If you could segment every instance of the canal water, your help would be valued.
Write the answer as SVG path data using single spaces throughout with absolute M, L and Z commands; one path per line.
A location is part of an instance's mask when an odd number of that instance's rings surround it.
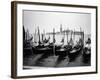
M 70 62 L 68 56 L 64 57 L 66 58 L 58 62 L 58 56 L 52 56 L 54 55 L 47 57 L 49 58 L 47 58 L 40 60 L 40 59 L 42 56 L 42 54 L 36 54 L 29 56 L 25 58 L 24 57 L 24 61 L 23 64 L 24 62 L 23 67 L 25 69 L 29 68 L 27 69 L 33 69 L 37 67 L 37 68 L 41 68 L 45 67 L 43 68 L 50 67 L 56 68 L 63 67 L 77 67 L 86 66 L 90 66 L 91 65 L 90 60 L 88 63 L 84 63 L 83 60 L 82 54 L 79 55 L 75 60 Z

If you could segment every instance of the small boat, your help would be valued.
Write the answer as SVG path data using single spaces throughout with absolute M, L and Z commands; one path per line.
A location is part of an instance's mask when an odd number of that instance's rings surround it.
M 34 36 L 30 35 L 28 29 L 26 32 L 24 27 L 23 25 L 23 56 L 26 57 L 31 56 L 33 54 L 32 49 L 32 45 L 31 42 L 32 44 L 33 37 Z
M 63 48 L 58 49 L 54 50 L 56 51 L 56 55 L 65 56 L 66 54 L 67 49 Z
M 82 48 L 82 46 L 81 45 L 77 45 L 75 46 L 70 50 L 68 55 L 70 59 L 70 61 L 74 61 L 81 52 Z
M 42 46 L 44 47 L 40 46 L 35 46 L 37 47 L 32 47 L 33 53 L 36 54 L 52 54 L 52 48 L 46 47 Z
M 80 51 L 80 49 L 75 49 L 71 50 L 69 54 L 68 53 L 70 60 L 70 61 L 74 61 L 78 55 Z
M 84 63 L 88 63 L 90 61 L 91 57 L 91 41 L 89 37 L 88 39 L 85 46 L 83 50 L 83 61 Z

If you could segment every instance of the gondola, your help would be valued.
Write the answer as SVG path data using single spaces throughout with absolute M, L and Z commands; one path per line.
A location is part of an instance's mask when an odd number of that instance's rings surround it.
M 67 58 L 69 63 L 69 59 L 68 54 L 71 48 L 71 45 L 66 45 L 62 44 L 60 45 L 56 45 L 55 52 L 55 53 L 58 57 L 57 64 L 59 64 L 59 63 Z
M 49 45 L 40 44 L 42 45 L 34 46 L 32 47 L 33 53 L 38 54 L 42 54 L 51 52 L 52 48 L 49 47 Z
M 47 55 L 51 53 L 52 52 L 52 48 L 49 47 L 49 42 L 50 36 L 47 40 L 45 36 L 45 39 L 43 39 L 44 38 L 44 34 L 42 34 L 42 39 L 41 41 L 40 36 L 40 31 L 38 26 L 38 37 L 39 39 L 37 43 L 39 45 L 34 46 L 33 44 L 32 49 L 34 54 L 46 54 Z
M 81 53 L 82 47 L 81 45 L 77 45 L 75 46 L 69 51 L 68 55 L 70 59 L 70 62 L 75 60 L 80 53 Z
M 85 47 L 83 51 L 83 61 L 84 63 L 88 63 L 90 61 L 91 55 L 91 49 L 89 49 Z
M 27 33 L 30 33 L 28 31 L 26 32 L 24 28 L 24 25 L 23 28 L 23 57 L 27 57 L 32 55 L 33 54 L 32 50 L 31 43 L 33 39 L 33 38 L 32 34 L 31 36 Z M 26 33 L 26 38 L 25 36 Z
M 88 39 L 85 46 L 83 50 L 83 62 L 86 63 L 90 62 L 91 58 L 91 41 L 89 37 Z
M 61 49 L 57 49 L 55 50 L 56 54 L 57 55 L 62 56 L 66 56 L 66 53 L 67 49 L 63 48 L 59 48 Z
M 70 62 L 73 61 L 78 57 L 81 52 L 83 48 L 83 41 L 81 37 L 75 46 L 74 44 L 68 54 L 69 58 L 70 58 Z M 72 43 L 74 42 L 72 41 L 71 41 Z

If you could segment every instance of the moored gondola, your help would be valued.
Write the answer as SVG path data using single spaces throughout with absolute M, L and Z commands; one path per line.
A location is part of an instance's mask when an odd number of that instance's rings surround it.
M 70 59 L 70 62 L 75 60 L 80 53 L 81 53 L 82 47 L 77 48 L 73 47 L 75 48 L 72 48 L 72 50 L 70 50 L 68 55 Z
M 86 63 L 90 62 L 91 58 L 91 41 L 89 37 L 88 40 L 87 39 L 86 44 L 83 50 L 83 62 Z
M 81 52 L 83 48 L 83 43 L 80 38 L 78 43 L 77 41 L 77 44 L 74 46 L 73 47 L 69 52 L 68 57 L 69 55 L 70 61 L 74 61 L 79 55 Z M 81 42 L 80 43 L 80 41 L 81 41 Z

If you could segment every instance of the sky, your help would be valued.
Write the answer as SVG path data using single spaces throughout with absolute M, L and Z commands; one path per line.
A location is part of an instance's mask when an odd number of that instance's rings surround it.
M 31 34 L 35 33 L 35 28 L 36 30 L 38 26 L 40 30 L 40 34 L 41 33 L 45 30 L 45 32 L 53 32 L 53 28 L 55 28 L 55 31 L 60 31 L 60 25 L 62 25 L 62 30 L 66 29 L 77 30 L 75 31 L 80 31 L 80 26 L 83 31 L 84 29 L 85 34 L 90 34 L 91 32 L 91 14 L 87 13 L 79 13 L 63 12 L 58 12 L 44 11 L 40 11 L 28 10 L 24 10 L 23 13 L 23 24 L 25 28 L 26 31 L 28 29 Z

